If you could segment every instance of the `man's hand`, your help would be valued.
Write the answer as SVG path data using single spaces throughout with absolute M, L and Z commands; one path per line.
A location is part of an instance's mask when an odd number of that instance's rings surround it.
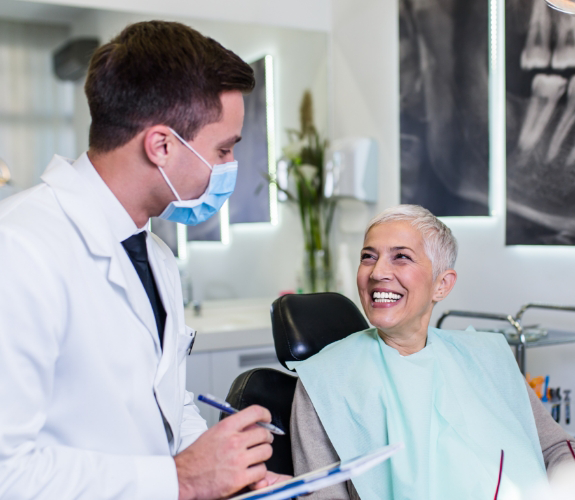
M 263 462 L 271 458 L 273 435 L 261 426 L 254 425 L 257 421 L 270 422 L 272 417 L 267 409 L 254 405 L 226 418 L 204 433 L 189 447 L 174 457 L 179 483 L 179 500 L 211 500 L 225 497 L 251 484 L 257 484 L 264 480 L 267 471 Z
M 264 478 L 257 483 L 249 486 L 254 490 L 263 488 L 279 483 L 292 479 L 292 476 L 288 475 L 279 474 L 268 470 Z

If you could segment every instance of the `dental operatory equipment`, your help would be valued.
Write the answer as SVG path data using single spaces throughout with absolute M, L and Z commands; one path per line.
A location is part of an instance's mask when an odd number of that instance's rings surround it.
M 441 328 L 442 323 L 447 317 L 452 316 L 500 321 L 508 323 L 507 327 L 492 329 L 481 329 L 485 331 L 493 331 L 504 334 L 509 344 L 515 348 L 515 356 L 521 372 L 525 374 L 526 370 L 526 348 L 575 343 L 575 332 L 558 330 L 545 328 L 538 325 L 523 326 L 523 316 L 529 310 L 537 309 L 570 312 L 575 312 L 575 306 L 538 303 L 533 302 L 523 305 L 515 315 L 473 311 L 451 310 L 445 311 L 437 321 L 436 327 Z
M 534 377 L 536 378 L 531 378 L 529 373 L 527 373 L 526 378 L 527 381 L 530 386 L 534 391 L 539 399 L 541 400 L 543 395 L 542 393 L 542 389 L 544 381 L 544 377 L 540 376 Z
M 554 420 L 558 423 L 560 423 L 561 417 L 561 391 L 560 387 L 555 389 L 549 389 L 550 396 L 550 400 L 552 405 L 551 410 L 551 415 Z

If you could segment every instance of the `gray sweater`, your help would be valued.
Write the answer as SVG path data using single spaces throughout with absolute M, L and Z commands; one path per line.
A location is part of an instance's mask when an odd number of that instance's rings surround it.
M 296 475 L 302 474 L 340 460 L 324 429 L 309 397 L 302 383 L 298 379 L 292 408 L 290 428 L 294 469 Z M 575 441 L 556 423 L 537 397 L 533 390 L 527 385 L 530 401 L 534 416 L 546 468 L 549 476 L 555 467 L 564 461 L 573 460 L 566 441 L 570 440 L 575 450 Z M 319 491 L 305 497 L 306 500 L 360 500 L 351 480 Z

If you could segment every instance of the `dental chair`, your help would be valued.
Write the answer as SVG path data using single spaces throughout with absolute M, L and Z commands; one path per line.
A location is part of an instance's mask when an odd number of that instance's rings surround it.
M 288 369 L 286 363 L 290 361 L 302 361 L 312 356 L 331 343 L 342 339 L 355 332 L 367 329 L 369 325 L 362 314 L 352 301 L 340 294 L 334 293 L 284 295 L 274 301 L 271 308 L 272 330 L 277 358 L 281 364 Z M 274 436 L 273 455 L 266 463 L 268 469 L 278 473 L 293 475 L 293 467 L 290 438 L 290 426 L 291 408 L 296 387 L 297 377 L 271 368 L 255 368 L 238 376 L 233 383 L 226 399 L 235 408 L 242 409 L 253 404 L 258 404 L 269 409 L 272 414 L 272 422 L 286 432 L 286 436 Z

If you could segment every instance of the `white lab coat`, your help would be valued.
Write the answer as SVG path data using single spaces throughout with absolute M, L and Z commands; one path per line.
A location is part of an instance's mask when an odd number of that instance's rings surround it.
M 55 156 L 42 178 L 44 183 L 0 202 L 0 499 L 178 499 L 176 467 L 171 456 L 188 446 L 207 428 L 185 388 L 185 357 L 194 331 L 185 326 L 179 275 L 175 259 L 165 244 L 155 237 L 147 239 L 149 259 L 167 315 L 162 353 L 152 309 L 136 272 L 121 244 L 114 239 L 86 181 L 65 159 Z M 170 428 L 167 433 L 162 414 Z

